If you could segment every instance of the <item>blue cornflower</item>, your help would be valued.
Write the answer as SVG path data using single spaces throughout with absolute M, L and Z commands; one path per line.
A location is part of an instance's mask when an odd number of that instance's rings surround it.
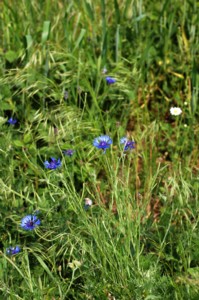
M 71 149 L 67 149 L 69 150 L 64 150 L 62 151 L 64 155 L 71 157 L 74 153 L 75 151 Z
M 128 140 L 126 137 L 124 137 L 120 139 L 120 143 L 123 144 L 124 144 L 124 150 L 133 149 L 135 148 L 135 142 L 133 141 Z
M 55 158 L 51 157 L 51 161 L 50 162 L 46 161 L 44 163 L 45 167 L 49 169 L 55 169 L 61 166 L 61 162 L 60 159 L 58 159 L 56 160 Z
M 35 228 L 36 227 L 41 224 L 41 222 L 36 215 L 28 215 L 24 217 L 23 217 L 21 221 L 21 227 L 25 230 L 34 230 Z
M 11 125 L 15 125 L 17 122 L 17 120 L 12 118 L 12 116 L 7 122 Z
M 97 147 L 99 149 L 103 149 L 105 154 L 106 150 L 106 149 L 110 148 L 111 143 L 112 145 L 112 140 L 109 136 L 105 135 L 101 135 L 103 136 L 100 136 L 94 139 L 93 144 L 93 146 Z
M 9 255 L 11 255 L 18 254 L 21 250 L 19 246 L 14 246 L 16 247 L 10 247 L 6 249 L 6 253 Z
M 108 85 L 109 84 L 110 86 L 110 84 L 114 84 L 116 81 L 117 80 L 111 77 L 106 77 L 106 81 Z

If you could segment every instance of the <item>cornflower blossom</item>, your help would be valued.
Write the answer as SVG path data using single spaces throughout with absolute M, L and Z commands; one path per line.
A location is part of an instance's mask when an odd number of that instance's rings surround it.
M 15 125 L 17 122 L 17 120 L 12 118 L 12 116 L 7 122 L 11 125 Z
M 49 169 L 56 169 L 61 166 L 61 160 L 59 159 L 56 160 L 55 158 L 51 157 L 51 161 L 49 162 L 50 161 L 45 161 L 44 164 L 45 167 Z
M 110 85 L 115 83 L 116 81 L 117 80 L 111 77 L 106 77 L 106 81 L 108 85 L 109 84 Z
M 177 107 L 171 107 L 170 110 L 171 115 L 177 116 L 181 114 L 182 112 L 181 108 Z
M 42 223 L 41 222 L 36 215 L 32 214 L 34 215 L 28 215 L 22 218 L 21 223 L 21 227 L 25 230 L 33 230 L 38 226 Z
M 6 253 L 9 255 L 13 255 L 18 254 L 21 250 L 19 246 L 14 246 L 16 247 L 10 247 L 6 249 Z
M 99 149 L 103 149 L 105 154 L 106 150 L 106 149 L 110 148 L 110 146 L 112 143 L 112 139 L 107 135 L 103 135 L 101 136 L 100 136 L 94 139 L 93 143 L 93 147 L 94 146 Z
M 64 155 L 71 157 L 74 153 L 75 151 L 71 149 L 67 149 L 69 150 L 64 150 L 62 151 Z
M 120 139 L 120 143 L 123 144 L 124 144 L 124 149 L 125 151 L 129 149 L 134 149 L 135 147 L 135 142 L 133 141 L 128 140 L 126 137 L 124 137 Z

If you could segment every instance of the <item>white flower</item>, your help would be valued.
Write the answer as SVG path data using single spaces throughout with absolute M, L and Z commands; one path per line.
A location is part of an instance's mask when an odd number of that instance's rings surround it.
M 102 70 L 102 74 L 106 74 L 107 72 L 107 70 L 105 66 Z
M 75 270 L 81 267 L 82 263 L 82 262 L 77 260 L 73 260 L 70 264 L 69 262 L 68 265 L 71 269 Z
M 177 107 L 171 107 L 170 110 L 171 115 L 177 116 L 181 114 L 182 112 L 181 108 Z
M 85 200 L 85 206 L 92 206 L 92 202 L 93 203 L 91 199 L 87 198 L 83 199 Z

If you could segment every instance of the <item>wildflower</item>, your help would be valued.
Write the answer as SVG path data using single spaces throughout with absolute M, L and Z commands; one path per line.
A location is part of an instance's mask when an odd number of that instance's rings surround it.
M 177 116 L 181 114 L 182 112 L 181 108 L 177 107 L 171 107 L 170 110 L 171 115 Z
M 99 149 L 103 149 L 105 154 L 106 150 L 106 149 L 110 148 L 111 143 L 112 145 L 112 140 L 109 136 L 105 135 L 101 135 L 103 136 L 100 136 L 94 139 L 93 143 L 93 147 L 94 146 Z
M 21 250 L 19 246 L 14 246 L 16 247 L 10 247 L 6 249 L 6 253 L 9 255 L 11 255 L 18 254 Z
M 17 122 L 17 120 L 12 118 L 12 116 L 7 122 L 11 125 L 15 125 Z
M 28 215 L 24 217 L 23 217 L 21 221 L 21 227 L 25 230 L 34 230 L 36 226 L 37 228 L 38 224 L 39 226 L 41 222 L 40 221 L 36 215 Z
M 56 160 L 55 158 L 51 157 L 51 161 L 50 162 L 46 161 L 44 163 L 45 167 L 49 169 L 55 169 L 61 166 L 61 162 L 60 159 L 58 159 Z
M 116 81 L 117 80 L 111 77 L 106 77 L 106 81 L 108 85 L 109 84 L 110 86 L 110 84 L 114 84 Z
M 133 141 L 128 140 L 126 137 L 124 137 L 120 139 L 120 143 L 123 144 L 124 144 L 124 149 L 125 151 L 129 149 L 134 149 L 135 147 L 135 142 Z
M 85 200 L 85 205 L 84 206 L 85 210 L 89 210 L 87 209 L 92 206 L 92 202 L 93 203 L 91 199 L 87 198 L 83 199 Z
M 62 151 L 64 155 L 71 157 L 74 153 L 75 151 L 71 149 L 67 149 L 69 150 L 64 150 Z
M 82 262 L 77 260 L 73 260 L 73 261 L 68 263 L 68 266 L 72 269 L 74 270 L 80 268 L 80 267 L 82 264 Z
M 102 70 L 102 74 L 106 74 L 107 72 L 107 70 L 105 66 Z

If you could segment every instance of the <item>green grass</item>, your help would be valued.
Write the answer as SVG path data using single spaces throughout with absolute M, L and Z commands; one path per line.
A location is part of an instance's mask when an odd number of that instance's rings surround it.
M 45 299 L 140 300 L 166 299 L 171 300 L 198 300 L 199 287 L 199 212 L 198 197 L 199 193 L 198 122 L 199 113 L 198 106 L 199 85 L 198 64 L 199 49 L 198 20 L 198 1 L 133 1 L 129 0 L 99 1 L 74 0 L 70 1 L 19 1 L 15 6 L 11 0 L 5 0 L 0 3 L 0 158 L 1 163 L 0 178 L 0 300 L 28 299 L 41 300 Z M 33 231 L 24 231 L 20 225 L 22 217 L 37 211 L 42 224 Z M 93 146 L 94 137 L 107 133 L 113 140 L 113 145 L 104 153 Z M 43 163 L 51 157 L 60 158 L 63 166 L 52 171 L 45 168 Z M 136 149 L 124 151 L 119 139 L 124 136 L 136 141 Z M 17 245 L 21 246 L 21 252 L 11 256 L 7 255 L 6 248 Z M 171 116 L 170 109 L 173 105 L 182 108 L 181 116 Z M 84 206 L 85 197 L 92 199 L 93 204 L 87 211 Z M 118 80 L 112 85 L 107 85 L 105 76 L 110 76 Z M 76 150 L 71 158 L 61 152 L 65 149 Z M 13 126 L 6 122 L 12 116 L 19 121 Z M 104 66 L 108 71 L 107 75 L 102 72 Z

